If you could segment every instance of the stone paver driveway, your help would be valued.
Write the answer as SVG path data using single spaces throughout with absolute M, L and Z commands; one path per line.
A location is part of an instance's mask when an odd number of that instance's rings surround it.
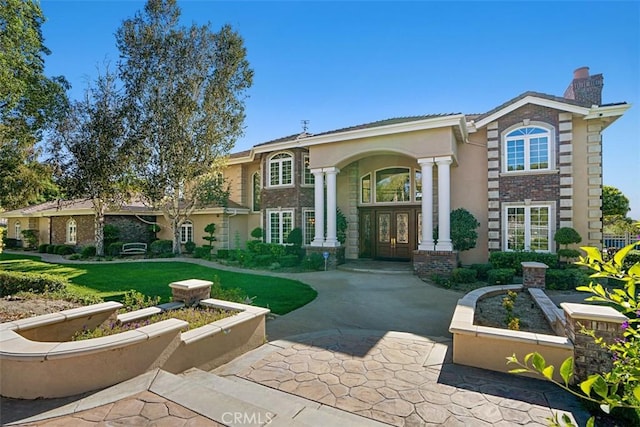
M 583 423 L 587 416 L 579 407 L 579 403 L 567 393 L 544 381 L 491 372 L 452 364 L 449 351 L 450 341 L 433 341 L 413 334 L 393 332 L 379 333 L 358 330 L 348 331 L 333 330 L 269 343 L 273 351 L 269 353 L 262 351 L 262 357 L 234 374 L 261 384 L 396 426 L 442 425 L 447 426 L 545 426 L 554 412 L 570 412 Z

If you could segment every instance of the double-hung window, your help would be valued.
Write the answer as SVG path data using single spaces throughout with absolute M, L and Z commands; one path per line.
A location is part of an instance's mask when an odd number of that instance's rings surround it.
M 315 210 L 304 210 L 303 213 L 304 241 L 304 245 L 310 245 L 312 241 L 315 237 Z
M 193 241 L 193 224 L 190 220 L 186 220 L 181 226 L 180 233 L 180 239 L 181 243 L 186 243 L 190 241 Z
M 269 161 L 269 186 L 284 186 L 293 184 L 293 156 L 288 153 L 280 153 L 273 156 Z
M 69 219 L 66 224 L 66 243 L 71 244 L 76 244 L 77 242 L 77 224 L 75 220 L 73 219 Z
M 547 129 L 535 126 L 526 126 L 510 131 L 504 138 L 504 172 L 527 171 L 547 170 L 552 168 L 551 162 L 552 156 L 551 145 L 551 132 Z
M 311 172 L 309 165 L 310 161 L 309 159 L 309 155 L 304 155 L 304 161 L 303 184 L 306 185 L 313 186 L 315 181 L 315 177 L 314 176 Z
M 504 248 L 508 251 L 528 250 L 532 251 L 549 252 L 552 250 L 551 244 L 552 238 L 552 226 L 553 222 L 551 205 L 510 205 L 505 207 Z
M 271 211 L 268 211 L 268 228 L 267 235 L 269 243 L 285 244 L 289 234 L 293 228 L 294 218 L 293 210 L 275 210 Z

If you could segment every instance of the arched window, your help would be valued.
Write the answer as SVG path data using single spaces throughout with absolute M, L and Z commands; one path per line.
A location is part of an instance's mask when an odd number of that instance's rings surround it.
M 66 226 L 66 243 L 71 244 L 76 244 L 77 242 L 77 225 L 76 221 L 72 218 L 67 221 Z
M 190 220 L 186 220 L 186 221 L 182 223 L 181 228 L 180 239 L 181 237 L 181 243 L 185 243 L 191 241 L 193 241 L 193 224 Z
M 379 203 L 382 202 L 407 202 L 411 201 L 411 193 L 410 168 L 396 167 L 380 170 L 376 172 L 375 195 L 375 201 Z
M 253 197 L 252 204 L 252 210 L 255 212 L 260 211 L 261 207 L 261 180 L 260 171 L 253 173 L 252 182 L 252 193 Z
M 14 228 L 15 234 L 15 238 L 16 240 L 20 240 L 22 239 L 21 230 L 21 225 L 20 221 L 16 221 Z
M 550 130 L 537 126 L 525 126 L 510 131 L 505 135 L 503 147 L 504 151 L 503 168 L 504 172 L 524 171 L 547 170 L 552 169 L 552 142 Z
M 293 156 L 288 153 L 280 153 L 273 156 L 269 161 L 269 186 L 278 186 L 293 185 Z

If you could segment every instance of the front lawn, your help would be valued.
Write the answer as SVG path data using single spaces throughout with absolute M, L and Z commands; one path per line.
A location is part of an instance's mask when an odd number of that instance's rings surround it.
M 53 264 L 40 261 L 38 257 L 2 253 L 0 257 L 0 269 L 25 272 L 47 273 L 66 277 L 71 283 L 70 289 L 79 293 L 96 295 L 103 299 L 119 301 L 126 291 L 133 289 L 148 296 L 160 296 L 163 303 L 171 300 L 171 290 L 168 283 L 192 278 L 197 279 L 212 280 L 216 275 L 220 280 L 223 289 L 239 288 L 250 297 L 255 297 L 253 303 L 258 306 L 269 308 L 275 314 L 282 315 L 294 310 L 312 301 L 317 296 L 317 292 L 309 286 L 299 281 L 275 277 L 232 272 L 181 262 L 116 263 L 94 264 Z

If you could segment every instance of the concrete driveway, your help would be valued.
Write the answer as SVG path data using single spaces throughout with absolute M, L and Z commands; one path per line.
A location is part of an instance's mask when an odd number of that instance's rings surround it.
M 366 329 L 371 330 L 408 332 L 427 337 L 450 337 L 448 328 L 457 300 L 464 294 L 457 292 L 439 288 L 426 283 L 410 273 L 400 274 L 390 274 L 382 272 L 363 273 L 338 270 L 297 274 L 290 277 L 308 284 L 318 291 L 318 297 L 309 304 L 283 316 L 267 322 L 267 333 L 269 341 L 304 333 L 332 329 Z

